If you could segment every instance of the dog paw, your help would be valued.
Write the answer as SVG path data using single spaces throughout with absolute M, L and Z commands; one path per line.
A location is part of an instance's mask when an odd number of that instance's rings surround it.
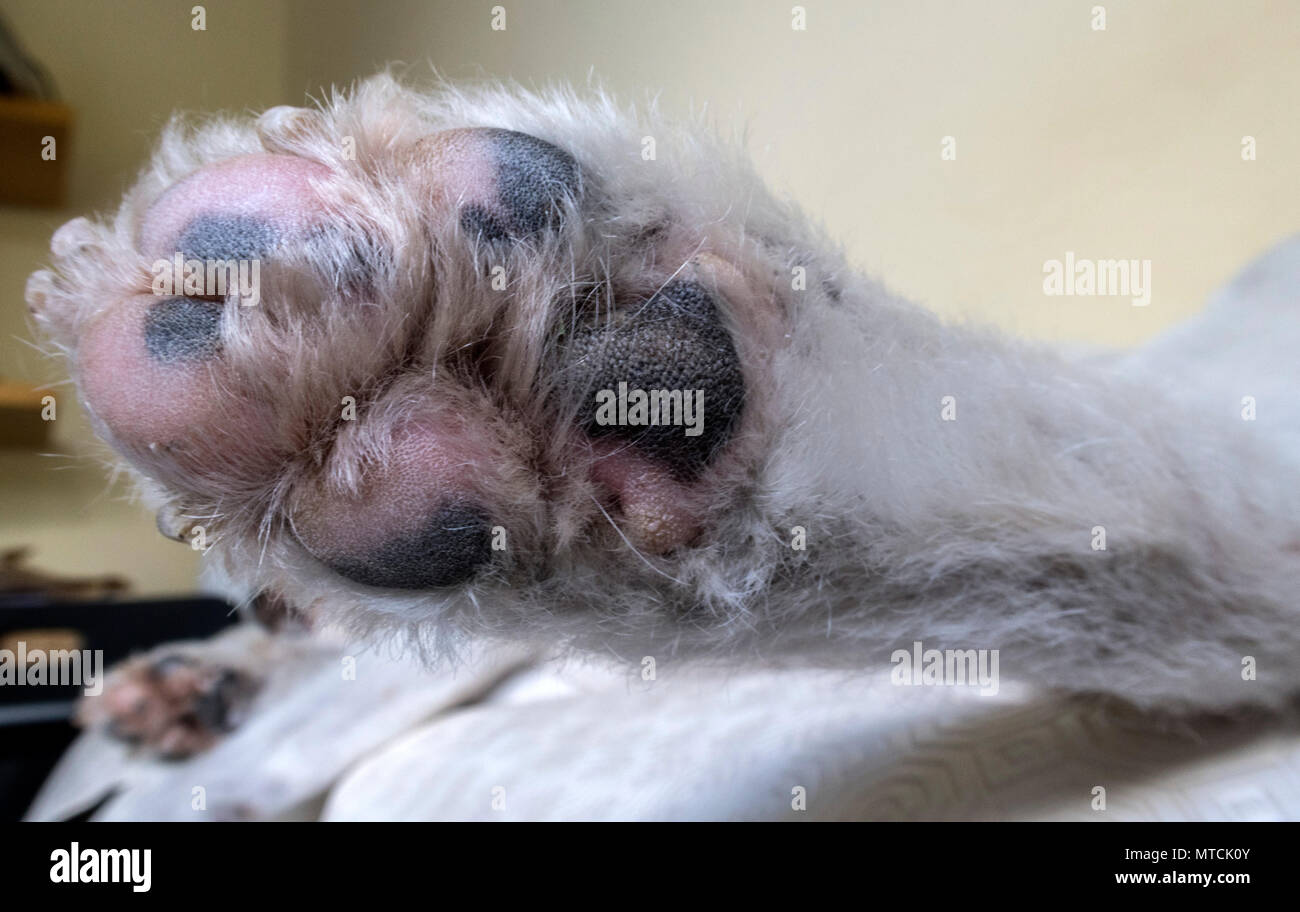
M 127 661 L 111 673 L 100 695 L 84 697 L 78 708 L 77 722 L 84 727 L 102 727 L 112 736 L 169 759 L 181 759 L 205 750 L 238 725 L 258 688 L 257 682 L 246 672 L 179 653 L 164 653 Z
M 74 221 L 54 237 L 55 269 L 32 277 L 27 295 L 38 321 L 70 355 L 82 396 L 99 432 L 145 477 L 150 493 L 180 519 L 177 538 L 195 528 L 260 575 L 257 584 L 304 605 L 501 585 L 521 594 L 578 565 L 605 575 L 655 570 L 715 541 L 719 520 L 740 504 L 769 440 L 769 361 L 782 343 L 790 303 L 774 278 L 773 254 L 726 205 L 710 211 L 691 190 L 710 177 L 700 173 L 681 184 L 644 164 L 636 133 L 594 126 L 561 137 L 546 130 L 547 111 L 488 112 L 439 110 L 395 89 L 370 86 L 322 111 L 273 109 L 254 124 L 166 137 L 154 166 L 111 226 Z

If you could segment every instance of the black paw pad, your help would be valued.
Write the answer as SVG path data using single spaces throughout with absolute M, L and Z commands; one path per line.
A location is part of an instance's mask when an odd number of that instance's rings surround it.
M 437 511 L 424 527 L 409 535 L 394 540 L 362 560 L 331 560 L 328 565 L 338 574 L 360 584 L 382 588 L 415 590 L 446 587 L 466 582 L 491 559 L 491 530 L 487 516 L 480 508 L 459 502 L 446 505 Z
M 535 235 L 557 226 L 565 199 L 577 197 L 580 191 L 579 169 L 573 157 L 558 147 L 525 133 L 499 129 L 485 131 L 496 177 L 500 215 L 486 207 L 472 204 L 464 207 L 460 215 L 462 227 L 469 233 L 490 241 Z
M 612 437 L 626 441 L 640 451 L 664 463 L 680 479 L 688 480 L 699 474 L 731 436 L 744 408 L 745 390 L 738 354 L 711 296 L 700 284 L 689 281 L 672 281 L 642 304 L 624 309 L 577 330 L 564 348 L 565 394 L 576 407 L 584 430 L 592 437 Z M 672 410 L 677 408 L 675 395 L 659 398 L 659 424 L 648 423 L 649 416 L 635 414 L 636 391 L 643 391 L 651 402 L 659 390 L 704 403 L 702 412 L 694 416 L 696 433 L 687 434 L 688 425 L 673 422 Z M 629 395 L 628 423 L 608 423 L 610 393 L 618 395 L 623 388 Z
M 216 354 L 220 346 L 223 306 L 217 303 L 200 299 L 184 297 L 173 297 L 159 301 L 145 313 L 143 334 L 146 349 L 153 359 L 164 364 L 203 360 Z
M 213 732 L 227 732 L 233 729 L 240 709 L 249 691 L 249 684 L 242 674 L 230 669 L 222 669 L 210 686 L 198 693 L 191 708 L 188 721 L 197 726 Z
M 178 240 L 177 248 L 187 260 L 215 261 L 249 260 L 258 259 L 274 248 L 278 240 L 277 232 L 269 223 L 257 217 L 245 215 L 200 214 L 190 221 Z
M 495 242 L 507 240 L 513 235 L 505 223 L 487 207 L 471 203 L 463 206 L 460 211 L 460 225 L 467 235 L 488 242 Z

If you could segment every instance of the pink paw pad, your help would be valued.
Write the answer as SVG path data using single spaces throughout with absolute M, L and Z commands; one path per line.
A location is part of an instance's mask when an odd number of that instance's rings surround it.
M 302 237 L 321 219 L 321 201 L 313 184 L 328 179 L 331 172 L 323 165 L 287 155 L 255 154 L 231 159 L 206 167 L 168 190 L 147 211 L 138 230 L 138 247 L 146 256 L 168 258 L 179 252 L 188 259 L 209 260 L 257 259 L 265 256 L 281 243 Z
M 239 157 L 206 167 L 168 190 L 146 212 L 137 235 L 139 251 L 170 271 L 166 294 L 127 296 L 98 316 L 82 336 L 77 363 L 88 405 L 114 439 L 131 457 L 171 480 L 189 483 L 206 478 L 258 477 L 282 458 L 284 444 L 276 439 L 275 411 L 245 384 L 246 367 L 232 365 L 224 344 L 230 333 L 245 331 L 238 323 L 250 318 L 239 308 L 229 307 L 206 286 L 200 295 L 184 295 L 185 273 L 171 268 L 176 261 L 203 263 L 205 278 L 208 263 L 257 262 L 258 269 L 244 274 L 261 277 L 261 261 L 284 243 L 304 237 L 321 218 L 321 204 L 312 184 L 330 175 L 324 166 L 289 156 L 259 154 Z M 227 287 L 227 295 L 237 295 L 238 287 Z
M 258 682 L 242 671 L 206 663 L 189 655 L 175 654 L 130 660 L 114 670 L 101 696 L 85 698 L 78 710 L 78 723 L 84 726 L 104 725 L 110 735 L 153 751 L 168 759 L 180 759 L 209 748 L 238 724 L 258 689 Z
M 96 319 L 83 336 L 78 356 L 83 392 L 90 410 L 125 451 L 176 480 L 205 476 L 219 465 L 226 474 L 251 461 L 253 472 L 265 466 L 275 421 L 269 407 L 236 394 L 221 359 L 224 305 L 201 299 L 139 295 L 123 300 Z M 230 421 L 232 412 L 241 416 L 237 424 Z
M 343 441 L 326 473 L 341 467 L 362 477 L 348 492 L 321 481 L 307 485 L 289 511 L 296 536 L 312 555 L 343 577 L 363 585 L 396 589 L 440 588 L 470 581 L 492 561 L 494 528 L 501 522 L 511 526 L 535 495 L 528 484 L 507 476 L 506 467 L 512 463 L 509 442 L 493 438 L 488 421 L 476 421 L 442 407 L 399 421 L 390 442 L 376 459 L 351 452 L 354 440 Z M 494 534 L 505 535 L 504 524 Z
M 567 152 L 536 137 L 515 131 L 487 128 L 449 130 L 418 141 L 412 156 L 431 184 L 434 208 L 455 216 L 467 237 L 491 242 L 534 237 L 559 224 L 565 205 L 581 195 L 581 179 L 577 164 Z

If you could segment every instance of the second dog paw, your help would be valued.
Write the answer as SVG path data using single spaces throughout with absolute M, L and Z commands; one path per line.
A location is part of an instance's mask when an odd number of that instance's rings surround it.
M 86 727 L 101 726 L 112 736 L 169 759 L 181 759 L 212 747 L 222 736 L 237 727 L 258 689 L 258 683 L 246 672 L 206 662 L 199 658 L 177 653 L 132 659 L 111 672 L 101 695 L 83 698 L 78 711 L 78 723 Z

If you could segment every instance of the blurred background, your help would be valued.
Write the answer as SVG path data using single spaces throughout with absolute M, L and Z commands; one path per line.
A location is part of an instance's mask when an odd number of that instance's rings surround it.
M 454 0 L 215 0 L 202 4 L 204 30 L 193 28 L 198 6 L 190 0 L 0 0 L 0 12 L 27 54 L 44 68 L 71 120 L 57 153 L 66 191 L 58 207 L 0 205 L 0 382 L 30 386 L 61 380 L 60 367 L 31 348 L 22 292 L 27 275 L 46 260 L 51 231 L 73 215 L 112 211 L 171 111 L 255 111 L 274 104 L 296 104 L 398 61 L 411 82 L 427 81 L 433 69 L 454 80 L 506 76 L 527 84 L 600 82 L 628 101 L 656 97 L 670 114 L 705 108 L 723 131 L 743 133 L 762 173 L 841 238 L 852 260 L 899 291 L 950 317 L 991 322 L 1026 336 L 1120 345 L 1137 343 L 1201 307 L 1207 295 L 1239 266 L 1300 226 L 1299 5 L 1292 0 L 1143 0 L 1105 3 L 930 0 L 815 0 L 802 4 L 804 30 L 790 0 L 661 0 L 652 4 L 620 0 Z M 22 544 L 40 570 L 79 576 L 118 575 L 140 596 L 193 590 L 197 555 L 158 536 L 151 516 L 127 501 L 122 484 L 106 484 L 101 456 L 66 386 L 58 386 L 59 413 L 42 447 L 0 447 L 0 552 Z M 1133 308 L 1126 298 L 1048 297 L 1042 293 L 1042 264 L 1070 250 L 1080 257 L 1152 260 L 1151 306 Z M 941 159 L 943 137 L 955 139 L 956 159 Z M 1245 136 L 1255 137 L 1256 159 L 1241 157 Z M 505 30 L 492 29 L 495 5 L 505 8 Z

